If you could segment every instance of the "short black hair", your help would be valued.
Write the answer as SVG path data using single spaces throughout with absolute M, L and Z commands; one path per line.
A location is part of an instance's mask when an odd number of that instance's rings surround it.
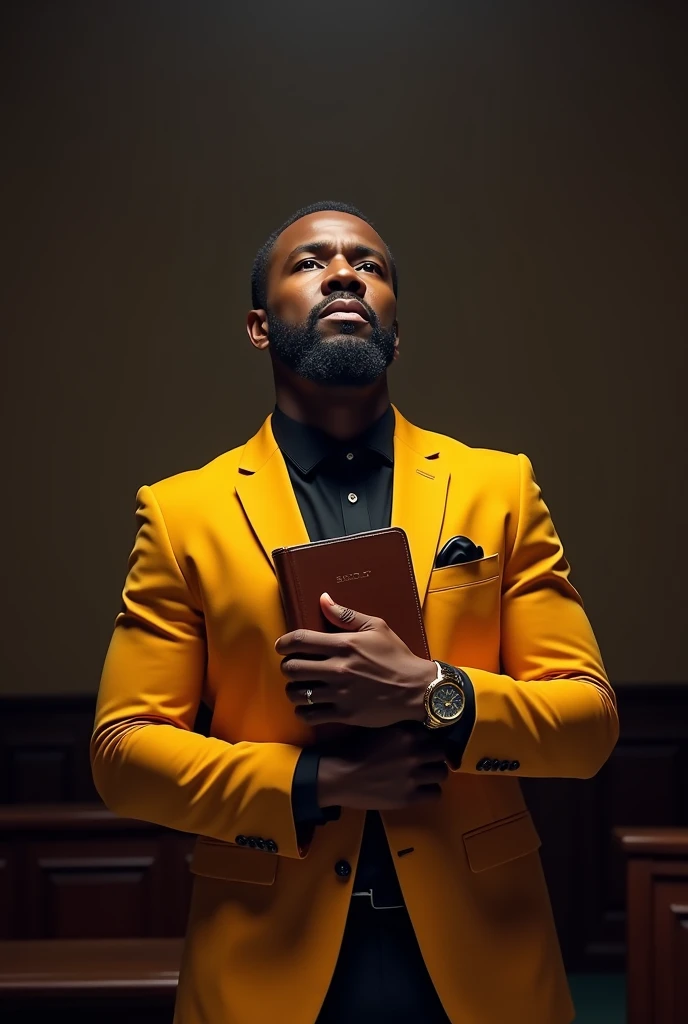
M 269 261 L 276 240 L 286 228 L 299 219 L 313 213 L 325 211 L 343 212 L 362 219 L 372 227 L 377 230 L 372 220 L 354 206 L 336 201 L 320 201 L 301 208 L 292 214 L 280 227 L 273 231 L 257 252 L 254 260 L 251 277 L 252 303 L 252 309 L 267 309 L 267 278 Z M 396 265 L 389 247 L 385 244 L 390 265 L 393 289 L 396 297 L 398 288 L 398 281 Z

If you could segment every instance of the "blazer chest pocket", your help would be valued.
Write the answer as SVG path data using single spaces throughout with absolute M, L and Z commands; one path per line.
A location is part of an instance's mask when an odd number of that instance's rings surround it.
M 472 830 L 463 835 L 464 845 L 471 870 L 477 873 L 503 864 L 537 850 L 542 844 L 529 811 L 526 810 Z
M 482 559 L 436 568 L 431 571 L 427 592 L 430 593 L 483 583 L 499 578 L 499 554 L 495 553 Z
M 243 847 L 206 837 L 199 837 L 196 842 L 190 864 L 190 870 L 192 874 L 228 881 L 244 882 L 262 885 L 270 885 L 274 883 L 277 867 L 277 855 L 248 847 Z

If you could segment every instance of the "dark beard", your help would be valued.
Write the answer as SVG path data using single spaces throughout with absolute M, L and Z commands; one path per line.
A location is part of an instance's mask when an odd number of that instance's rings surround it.
M 356 330 L 355 322 L 339 321 L 339 332 L 324 339 L 319 322 L 319 314 L 326 303 L 322 302 L 313 309 L 305 323 L 296 325 L 286 323 L 268 311 L 268 335 L 270 346 L 278 359 L 302 378 L 321 384 L 332 386 L 361 386 L 374 382 L 393 361 L 396 334 L 393 327 L 383 328 L 373 310 L 366 305 L 372 329 L 369 336 L 352 338 Z M 327 298 L 327 302 L 337 298 L 359 298 L 349 292 L 331 293 Z

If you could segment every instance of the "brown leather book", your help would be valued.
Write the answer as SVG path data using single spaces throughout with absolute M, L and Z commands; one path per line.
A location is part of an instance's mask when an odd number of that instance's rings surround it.
M 407 535 L 401 527 L 390 527 L 304 544 L 274 549 L 272 553 L 278 580 L 288 631 L 303 628 L 324 632 L 339 632 L 343 630 L 326 620 L 320 606 L 320 595 L 325 591 L 340 605 L 383 618 L 391 628 L 417 656 L 430 659 L 430 655 L 412 563 Z M 335 738 L 349 727 L 334 724 L 318 727 L 318 739 Z

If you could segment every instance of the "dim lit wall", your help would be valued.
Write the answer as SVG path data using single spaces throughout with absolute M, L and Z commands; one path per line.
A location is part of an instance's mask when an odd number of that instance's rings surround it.
M 298 205 L 328 197 L 353 202 L 373 216 L 399 261 L 401 357 L 389 371 L 391 398 L 409 420 L 475 445 L 525 453 L 531 458 L 614 681 L 686 680 L 685 414 L 686 258 L 685 22 L 681 5 L 619 2 L 382 2 L 352 7 L 314 3 L 25 2 L 3 5 L 2 52 L 3 350 L 3 588 L 1 693 L 96 692 L 133 541 L 137 487 L 203 463 L 248 439 L 273 407 L 270 359 L 252 348 L 245 334 L 251 260 L 262 239 Z

